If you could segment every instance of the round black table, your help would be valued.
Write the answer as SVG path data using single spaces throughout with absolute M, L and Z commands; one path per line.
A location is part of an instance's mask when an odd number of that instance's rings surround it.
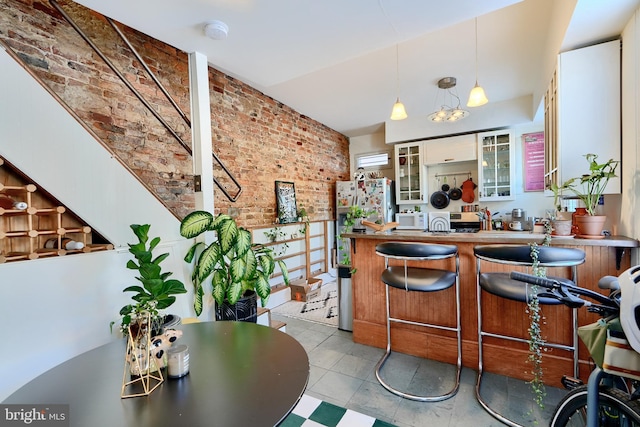
M 42 374 L 9 396 L 3 403 L 8 404 L 69 404 L 70 425 L 78 427 L 125 426 L 151 427 L 202 426 L 273 426 L 279 424 L 300 399 L 306 387 L 309 375 L 309 361 L 305 350 L 294 338 L 275 329 L 253 323 L 220 321 L 180 325 L 175 328 L 183 331 L 183 336 L 173 345 L 186 344 L 189 348 L 190 374 L 178 379 L 167 379 L 165 370 L 165 381 L 148 396 L 120 399 L 124 365 L 125 339 L 112 342 L 80 355 Z

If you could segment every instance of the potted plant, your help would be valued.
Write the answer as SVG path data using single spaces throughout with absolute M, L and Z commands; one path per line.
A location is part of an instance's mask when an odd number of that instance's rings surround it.
M 173 304 L 176 299 L 175 295 L 186 293 L 186 288 L 181 281 L 168 278 L 173 274 L 169 272 L 162 272 L 161 262 L 168 257 L 170 253 L 164 253 L 154 258 L 153 251 L 161 241 L 160 237 L 156 237 L 149 241 L 149 224 L 141 225 L 135 224 L 129 225 L 138 239 L 138 244 L 128 244 L 130 252 L 136 260 L 130 259 L 125 266 L 129 269 L 138 270 L 139 276 L 135 278 L 142 284 L 125 287 L 124 292 L 134 292 L 132 299 L 136 302 L 122 307 L 119 313 L 121 317 L 121 330 L 124 334 L 133 320 L 144 317 L 148 314 L 152 320 L 151 333 L 160 333 L 165 317 L 159 315 L 160 310 L 164 310 Z M 112 321 L 111 326 L 116 323 Z
M 554 194 L 554 211 L 547 211 L 552 228 L 551 235 L 564 236 L 571 236 L 572 222 L 571 215 L 567 212 L 563 212 L 559 200 L 562 188 L 555 183 L 552 183 L 549 188 Z
M 357 232 L 363 232 L 367 229 L 362 225 L 362 220 L 366 218 L 371 214 L 375 213 L 375 210 L 364 210 L 361 206 L 357 205 L 352 205 L 349 209 L 346 216 L 345 226 L 350 227 L 352 231 Z
M 184 259 L 187 263 L 195 262 L 192 277 L 195 289 L 194 309 L 197 315 L 201 314 L 203 308 L 204 282 L 211 277 L 211 294 L 216 301 L 216 320 L 240 320 L 257 321 L 257 297 L 261 297 L 262 305 L 265 305 L 271 292 L 269 280 L 277 263 L 282 273 L 285 284 L 289 284 L 288 271 L 283 260 L 275 260 L 273 250 L 260 244 L 251 244 L 251 232 L 235 224 L 235 220 L 226 214 L 220 214 L 216 217 L 205 211 L 193 211 L 181 221 L 180 232 L 183 237 L 193 239 L 208 231 L 215 231 L 217 236 L 211 244 L 206 245 L 202 242 L 196 242 L 189 250 Z M 204 247 L 200 253 L 200 247 Z
M 615 172 L 619 162 L 615 160 L 611 159 L 603 163 L 597 163 L 598 154 L 589 153 L 584 156 L 589 164 L 589 173 L 583 175 L 579 177 L 572 178 L 563 183 L 562 188 L 571 191 L 584 203 L 587 215 L 576 216 L 576 222 L 581 236 L 600 237 L 606 216 L 596 215 L 596 209 L 600 198 L 604 192 L 609 180 L 617 176 Z

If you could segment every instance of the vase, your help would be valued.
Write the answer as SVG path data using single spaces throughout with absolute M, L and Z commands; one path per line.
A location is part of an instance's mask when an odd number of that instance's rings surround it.
M 578 230 L 578 235 L 587 237 L 598 238 L 602 237 L 602 233 L 604 226 L 606 216 L 602 215 L 578 215 L 575 217 Z
M 222 320 L 243 321 L 257 323 L 257 294 L 253 291 L 249 291 L 241 298 L 240 298 L 236 304 L 230 304 L 226 299 L 220 306 L 216 301 L 215 306 L 215 320 Z
M 572 234 L 580 234 L 579 230 L 578 229 L 576 217 L 578 216 L 582 216 L 587 215 L 587 209 L 583 207 L 579 207 L 573 212 L 572 217 Z

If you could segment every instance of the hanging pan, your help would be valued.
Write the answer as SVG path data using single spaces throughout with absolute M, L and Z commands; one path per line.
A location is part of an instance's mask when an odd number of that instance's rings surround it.
M 461 189 L 457 187 L 456 179 L 454 176 L 454 184 L 453 188 L 449 191 L 449 196 L 451 200 L 457 200 L 461 199 L 462 195 L 462 191 Z
M 447 182 L 446 175 L 443 179 L 443 184 L 441 188 L 442 191 L 447 192 L 451 189 L 450 188 L 449 184 L 447 184 Z
M 450 201 L 449 196 L 446 191 L 439 190 L 433 193 L 430 198 L 430 202 L 433 207 L 437 209 L 443 209 L 448 206 Z M 439 179 L 438 182 L 439 185 Z

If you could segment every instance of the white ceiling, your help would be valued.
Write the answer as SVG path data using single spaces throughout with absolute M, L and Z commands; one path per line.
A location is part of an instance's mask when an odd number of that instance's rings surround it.
M 199 52 L 206 55 L 211 66 L 246 83 L 303 114 L 349 136 L 363 135 L 381 129 L 398 94 L 410 117 L 426 116 L 436 109 L 437 80 L 451 75 L 458 80 L 457 91 L 463 105 L 475 81 L 475 39 L 474 18 L 478 17 L 478 78 L 491 102 L 506 101 L 528 95 L 538 101 L 548 79 L 546 65 L 556 56 L 548 51 L 553 34 L 559 33 L 563 44 L 556 49 L 565 50 L 618 36 L 640 2 L 640 0 L 578 0 L 570 24 L 560 11 L 574 9 L 575 0 L 304 0 L 137 0 L 78 0 L 79 3 L 186 52 Z M 204 24 L 211 20 L 221 20 L 229 26 L 228 39 L 220 41 L 207 38 L 203 33 Z

